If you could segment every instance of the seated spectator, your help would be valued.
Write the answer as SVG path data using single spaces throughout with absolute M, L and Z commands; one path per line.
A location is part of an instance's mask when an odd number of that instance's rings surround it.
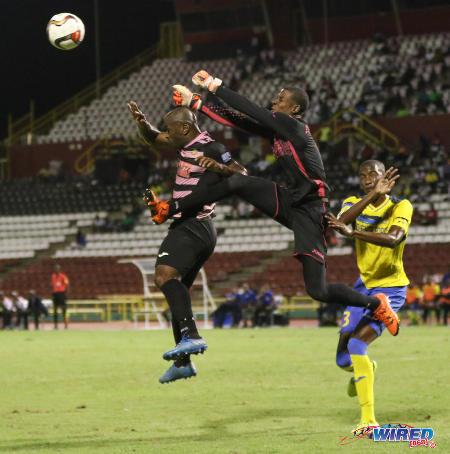
M 405 165 L 409 157 L 409 154 L 405 146 L 401 145 L 398 150 L 397 154 L 394 155 L 394 166 L 396 167 L 400 167 Z
M 39 323 L 40 315 L 43 314 L 48 317 L 48 311 L 46 307 L 42 302 L 41 297 L 36 294 L 35 290 L 30 290 L 28 298 L 28 310 L 29 314 L 33 315 L 35 327 L 35 331 L 39 329 Z
M 105 223 L 105 219 L 100 217 L 101 216 L 97 215 L 94 220 L 93 225 L 93 231 L 97 233 L 98 232 L 102 232 L 104 231 Z
M 15 310 L 14 311 L 16 315 L 16 320 L 15 327 L 19 328 L 23 327 L 23 329 L 28 330 L 28 302 L 26 299 L 19 295 L 17 291 L 13 291 L 11 294 L 11 300 Z
M 125 232 L 133 231 L 135 223 L 135 218 L 131 212 L 129 213 L 127 213 L 125 217 L 122 219 L 120 224 L 121 226 L 121 230 Z
M 439 176 L 435 169 L 434 168 L 430 168 L 426 171 L 425 178 L 425 182 L 430 186 L 431 192 L 436 192 L 437 186 L 437 184 L 439 180 Z
M 228 314 L 231 318 L 231 326 L 238 326 L 242 317 L 241 308 L 239 304 L 238 292 L 238 288 L 233 288 L 232 291 L 228 292 L 225 297 L 225 301 L 214 311 L 213 316 L 213 324 L 214 328 L 223 328 L 226 322 L 227 316 Z
M 3 322 L 2 327 L 2 329 L 10 329 L 12 328 L 11 324 L 12 318 L 12 316 L 15 312 L 15 308 L 11 299 L 5 296 L 3 291 L 0 290 L 0 305 Z
M 81 229 L 78 229 L 76 235 L 76 243 L 78 248 L 81 249 L 85 248 L 86 246 L 86 236 Z
M 243 325 L 244 328 L 248 327 L 249 320 L 253 320 L 254 313 L 257 302 L 257 293 L 251 289 L 249 283 L 244 283 L 241 288 L 238 292 L 238 297 L 239 305 L 241 309 L 242 313 Z
M 276 307 L 273 291 L 270 290 L 268 284 L 264 284 L 260 290 L 260 296 L 255 308 L 253 320 L 253 327 L 260 326 L 267 326 L 272 324 L 272 315 Z

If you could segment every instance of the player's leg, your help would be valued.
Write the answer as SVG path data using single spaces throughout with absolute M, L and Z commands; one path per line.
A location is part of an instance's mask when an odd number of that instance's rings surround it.
M 336 362 L 337 366 L 344 370 L 348 372 L 353 372 L 353 365 L 351 361 L 350 355 L 348 351 L 348 342 L 352 333 L 350 332 L 341 332 L 338 343 L 336 354 Z
M 337 348 L 336 357 L 336 364 L 342 369 L 349 372 L 353 372 L 353 366 L 348 348 L 348 342 L 360 323 L 367 309 L 360 307 L 355 307 L 349 306 L 344 309 L 340 325 L 340 335 Z M 354 285 L 354 289 L 359 292 L 366 294 L 370 292 L 365 287 L 360 278 L 359 278 Z
M 271 217 L 275 217 L 277 214 L 278 203 L 277 196 L 277 187 L 275 183 L 265 179 L 257 177 L 251 177 L 240 174 L 236 174 L 228 178 L 226 178 L 215 184 L 196 188 L 192 194 L 178 201 L 170 202 L 168 215 L 171 216 L 178 212 L 185 211 L 192 211 L 205 205 L 215 202 L 231 195 L 235 194 L 254 206 L 264 213 Z
M 441 309 L 438 301 L 436 301 L 432 304 L 434 304 L 434 309 L 436 316 L 436 320 L 437 324 L 440 324 L 440 321 Z
M 313 298 L 319 301 L 349 306 L 370 308 L 374 313 L 388 328 L 391 334 L 396 335 L 398 331 L 398 318 L 390 306 L 388 298 L 383 294 L 378 294 L 374 296 L 362 294 L 341 283 L 337 284 L 327 284 L 326 279 L 326 242 L 325 238 L 326 222 L 325 216 L 326 210 L 325 204 L 320 201 L 315 201 L 296 207 L 289 206 L 289 217 L 286 215 L 288 222 L 285 224 L 293 230 L 295 239 L 295 256 L 300 260 L 303 266 L 303 275 L 307 293 Z M 285 194 L 281 192 L 280 217 L 286 210 L 286 203 L 282 200 Z
M 378 337 L 378 333 L 368 324 L 363 324 L 353 333 L 348 342 L 348 349 L 354 369 L 354 377 L 350 380 L 349 388 L 355 387 L 361 409 L 361 421 L 360 425 L 377 425 L 374 410 L 374 364 L 369 358 L 367 354 L 367 346 Z
M 54 329 L 57 329 L 58 319 L 58 312 L 57 314 L 58 305 L 54 298 L 53 303 L 53 313 Z
M 200 340 L 204 343 L 199 334 L 196 325 L 192 311 L 189 289 L 182 283 L 179 271 L 175 268 L 165 265 L 160 264 L 156 266 L 155 279 L 155 283 L 161 290 L 165 296 L 169 305 L 172 316 L 172 324 L 175 340 L 177 347 L 183 340 L 183 338 Z M 167 355 L 171 351 L 164 353 L 164 358 L 168 360 L 173 359 L 177 361 L 177 367 L 183 366 L 189 363 L 189 357 L 187 352 L 176 353 Z M 199 353 L 201 349 L 199 344 L 191 353 Z M 202 349 L 206 349 L 205 345 Z
M 174 320 L 178 325 L 182 338 L 175 348 L 166 352 L 163 356 L 166 360 L 177 359 L 185 354 L 192 354 L 202 353 L 207 347 L 206 343 L 199 335 L 192 312 L 191 301 L 189 290 L 200 268 L 211 254 L 215 246 L 216 234 L 214 227 L 210 219 L 198 220 L 186 220 L 180 225 L 170 230 L 159 250 L 156 266 L 155 283 L 159 287 L 166 297 Z
M 64 298 L 64 302 L 61 306 L 62 313 L 64 324 L 65 329 L 68 329 L 68 322 L 69 322 L 67 314 L 67 305 Z
M 427 325 L 428 310 L 429 312 L 428 306 L 428 302 L 425 302 L 423 305 L 422 320 L 423 324 Z
M 375 311 L 381 302 L 376 297 L 365 295 L 354 290 L 347 285 L 342 283 L 330 284 L 326 283 L 326 268 L 324 263 L 321 263 L 311 256 L 305 255 L 298 255 L 299 259 L 303 266 L 303 275 L 307 293 L 314 299 L 328 303 L 334 303 L 342 305 L 368 308 Z
M 189 292 L 181 282 L 181 277 L 177 269 L 164 265 L 157 265 L 155 272 L 155 283 L 161 290 L 164 294 L 169 305 L 171 312 L 172 318 L 171 322 L 175 345 L 179 345 L 183 337 L 181 326 L 185 329 L 189 330 L 190 325 L 193 321 L 193 315 L 190 306 L 190 297 Z M 187 354 L 178 356 L 169 368 L 159 379 L 160 383 L 168 383 L 183 378 L 189 378 L 196 375 L 195 367 L 190 360 L 190 356 Z M 198 333 L 194 323 L 194 331 Z M 186 292 L 188 296 L 188 300 L 186 300 Z

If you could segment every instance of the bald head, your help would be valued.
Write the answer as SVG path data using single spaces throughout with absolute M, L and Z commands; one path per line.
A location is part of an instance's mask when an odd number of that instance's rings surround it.
M 193 125 L 197 123 L 197 119 L 195 114 L 189 108 L 185 107 L 179 107 L 167 113 L 165 117 L 165 121 L 178 122 L 185 122 Z
M 200 134 L 200 130 L 197 121 L 196 115 L 189 109 L 185 107 L 179 107 L 169 112 L 164 119 L 169 137 L 170 142 L 177 148 L 181 148 Z

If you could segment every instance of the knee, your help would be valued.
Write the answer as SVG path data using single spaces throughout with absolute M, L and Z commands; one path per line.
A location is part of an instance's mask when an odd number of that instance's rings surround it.
M 347 351 L 337 351 L 336 356 L 336 362 L 337 366 L 345 370 L 352 370 L 352 364 L 351 360 L 350 355 Z
M 328 298 L 328 295 L 327 290 L 325 286 L 310 285 L 306 285 L 306 290 L 309 296 L 315 300 L 323 302 L 327 302 Z
M 170 281 L 170 276 L 163 272 L 156 272 L 155 274 L 154 281 L 155 285 L 160 289 L 169 279 Z
M 359 355 L 366 355 L 367 353 L 367 348 L 368 344 L 365 342 L 355 337 L 351 337 L 348 343 L 348 350 L 350 354 Z
M 239 173 L 236 173 L 227 179 L 228 182 L 231 190 L 236 191 L 243 187 L 245 183 L 247 177 Z

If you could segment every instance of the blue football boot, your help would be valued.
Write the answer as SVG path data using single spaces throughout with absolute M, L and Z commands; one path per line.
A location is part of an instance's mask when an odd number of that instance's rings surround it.
M 188 334 L 184 334 L 181 341 L 176 345 L 176 347 L 168 351 L 163 354 L 163 359 L 168 360 L 175 360 L 185 355 L 195 354 L 202 353 L 208 348 L 206 342 L 203 338 L 195 339 L 191 339 Z
M 166 372 L 159 378 L 159 382 L 163 384 L 175 381 L 183 378 L 185 379 L 196 376 L 196 369 L 194 364 L 195 363 L 191 362 L 185 366 L 180 367 L 176 367 L 173 363 Z

